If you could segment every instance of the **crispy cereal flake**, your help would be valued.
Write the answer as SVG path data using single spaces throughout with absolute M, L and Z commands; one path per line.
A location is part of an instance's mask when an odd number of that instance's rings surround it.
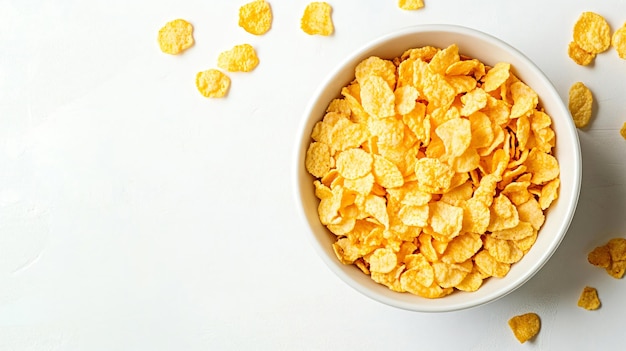
M 196 86 L 198 90 L 203 96 L 213 98 L 220 98 L 225 96 L 228 92 L 230 85 L 230 79 L 227 75 L 220 71 L 215 69 L 209 69 L 209 70 L 198 72 L 196 76 Z
M 158 41 L 161 51 L 168 54 L 176 55 L 181 53 L 190 47 L 194 44 L 193 31 L 193 27 L 190 23 L 183 19 L 176 19 L 165 24 L 165 26 L 160 29 L 158 35 Z
M 569 101 L 568 106 L 575 124 L 577 128 L 583 128 L 587 126 L 592 116 L 593 96 L 590 90 L 581 82 L 576 82 L 570 87 L 569 94 Z
M 597 294 L 597 290 L 593 287 L 585 286 L 579 298 L 578 302 L 578 306 L 587 310 L 595 310 L 599 308 L 601 304 Z
M 595 53 L 591 53 L 586 51 L 579 46 L 576 42 L 572 41 L 568 47 L 568 55 L 573 61 L 579 65 L 586 66 L 590 64 L 595 59 L 596 55 Z
M 327 2 L 310 2 L 307 6 L 301 19 L 301 29 L 306 33 L 310 35 L 317 35 L 328 36 L 334 33 L 334 27 L 331 16 L 332 8 Z
M 577 21 L 574 26 L 573 33 L 574 42 L 581 48 L 587 52 L 596 54 L 607 50 L 611 43 L 611 31 L 609 26 L 605 19 L 599 14 L 592 12 L 583 12 Z
M 270 30 L 272 23 L 272 11 L 269 3 L 264 0 L 255 0 L 240 7 L 239 12 L 239 26 L 251 34 L 258 35 L 262 35 Z
M 614 32 L 611 40 L 611 44 L 617 52 L 620 58 L 626 59 L 626 23 L 621 27 Z
M 399 8 L 403 9 L 404 10 L 416 10 L 420 9 L 424 7 L 424 1 L 422 0 L 399 0 L 398 3 Z
M 539 316 L 535 313 L 528 313 L 512 317 L 508 322 L 509 326 L 513 332 L 516 338 L 520 343 L 524 343 L 529 340 L 536 336 L 540 330 L 541 324 Z
M 223 51 L 218 57 L 218 67 L 231 72 L 249 72 L 256 68 L 259 62 L 256 52 L 252 46 L 248 44 L 235 45 L 231 50 Z
M 626 123 L 625 121 L 620 130 L 621 137 L 622 136 L 625 140 L 626 138 Z

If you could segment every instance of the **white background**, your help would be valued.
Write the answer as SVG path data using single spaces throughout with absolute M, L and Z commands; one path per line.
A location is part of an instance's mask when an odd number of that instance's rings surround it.
M 626 119 L 626 64 L 613 49 L 599 55 L 591 67 L 578 66 L 566 56 L 574 22 L 584 10 L 603 14 L 614 31 L 626 21 L 626 1 L 548 1 L 426 0 L 426 8 L 411 13 L 398 9 L 395 0 L 331 0 L 336 33 L 330 37 L 311 37 L 300 31 L 299 22 L 306 0 L 272 0 L 273 27 L 265 36 L 252 36 L 237 26 L 239 6 L 246 2 L 209 0 L 165 1 L 0 0 L 0 350 L 494 350 L 515 349 L 538 350 L 594 349 L 622 345 L 626 310 L 626 283 L 587 263 L 586 252 L 616 236 L 626 236 L 626 143 L 617 132 Z M 583 183 L 577 213 L 562 245 L 541 272 L 514 293 L 487 305 L 454 313 L 426 314 L 399 310 L 365 298 L 332 275 L 307 241 L 305 223 L 295 211 L 292 178 L 294 145 L 303 110 L 323 77 L 348 55 L 374 38 L 412 24 L 455 23 L 487 32 L 510 43 L 531 58 L 548 75 L 565 101 L 571 84 L 580 80 L 592 89 L 597 102 L 590 127 L 579 131 L 583 156 Z M 243 42 L 255 46 L 261 63 L 252 73 L 231 73 L 232 85 L 227 99 L 207 100 L 195 90 L 195 72 L 216 67 L 217 54 Z M 196 45 L 179 57 L 161 53 L 155 40 L 160 26 L 177 17 L 193 22 Z M 534 311 L 542 317 L 542 330 L 535 340 L 519 346 L 506 324 L 511 315 Z M 596 286 L 603 306 L 598 311 L 585 311 L 575 304 L 584 285 Z

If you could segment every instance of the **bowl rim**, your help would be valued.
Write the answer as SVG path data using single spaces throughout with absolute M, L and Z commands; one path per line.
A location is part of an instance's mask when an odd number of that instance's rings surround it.
M 440 306 L 436 304 L 429 306 L 418 305 L 398 300 L 375 292 L 356 281 L 338 267 L 339 261 L 334 257 L 330 257 L 320 241 L 316 239 L 307 217 L 301 192 L 300 178 L 304 165 L 304 145 L 308 145 L 310 132 L 306 127 L 310 124 L 311 114 L 327 86 L 350 64 L 370 51 L 390 40 L 406 35 L 445 32 L 455 35 L 468 36 L 498 47 L 516 57 L 539 79 L 544 87 L 549 90 L 550 96 L 558 98 L 559 109 L 567 115 L 571 114 L 552 83 L 547 76 L 536 64 L 520 51 L 504 41 L 490 34 L 468 27 L 450 24 L 421 24 L 406 27 L 391 31 L 363 44 L 334 66 L 332 70 L 322 79 L 309 100 L 301 116 L 294 145 L 292 173 L 293 195 L 299 217 L 306 223 L 306 228 L 303 228 L 309 243 L 328 268 L 345 283 L 358 292 L 374 300 L 393 307 L 416 312 L 451 312 L 475 307 L 493 302 L 511 293 L 523 285 L 542 269 L 553 255 L 566 235 L 576 211 L 582 180 L 582 159 L 579 138 L 572 120 L 564 121 L 570 139 L 575 147 L 567 152 L 573 153 L 573 188 L 569 197 L 560 201 L 568 201 L 567 211 L 558 228 L 558 234 L 546 249 L 540 260 L 534 264 L 515 281 L 503 289 L 497 290 L 481 298 Z

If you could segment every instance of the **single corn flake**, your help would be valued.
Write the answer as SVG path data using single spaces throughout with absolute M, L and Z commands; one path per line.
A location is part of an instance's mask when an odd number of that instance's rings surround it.
M 579 298 L 578 302 L 578 306 L 587 310 L 595 310 L 599 308 L 601 304 L 597 294 L 597 290 L 593 287 L 585 286 Z
M 569 101 L 568 106 L 575 124 L 577 128 L 583 128 L 587 126 L 592 116 L 593 96 L 589 88 L 585 86 L 583 82 L 576 82 L 570 87 L 569 94 Z
M 215 69 L 209 69 L 209 70 L 198 72 L 196 76 L 196 86 L 198 90 L 203 96 L 211 98 L 220 98 L 226 96 L 230 86 L 230 79 L 227 75 L 220 71 Z
M 314 176 L 320 178 L 327 174 L 330 170 L 331 166 L 331 155 L 330 148 L 327 144 L 320 142 L 314 142 L 309 145 L 306 153 L 305 166 L 308 172 Z
M 524 164 L 527 168 L 528 173 L 532 174 L 531 182 L 534 184 L 542 184 L 552 180 L 559 176 L 560 171 L 558 162 L 556 158 L 535 148 L 533 148 L 530 152 L 526 161 Z
M 536 336 L 540 330 L 541 324 L 540 317 L 535 313 L 531 313 L 533 312 L 515 316 L 508 320 L 508 324 L 517 340 L 521 343 L 524 343 L 529 340 Z
M 472 135 L 471 134 L 471 125 L 469 120 L 465 118 L 455 118 L 447 121 L 438 126 L 435 130 L 435 133 L 440 137 L 444 144 L 446 155 L 453 157 L 461 156 L 467 149 L 470 145 Z
M 380 118 L 390 117 L 395 115 L 395 96 L 393 91 L 382 77 L 374 75 L 366 77 L 361 87 L 360 95 L 363 108 L 368 114 Z
M 224 51 L 218 55 L 218 67 L 231 72 L 249 72 L 256 68 L 259 63 L 259 60 L 255 50 L 251 45 L 247 44 L 235 45 L 231 50 Z
M 614 32 L 611 40 L 611 44 L 617 52 L 619 57 L 626 60 L 626 23 Z
M 183 19 L 176 19 L 165 24 L 165 26 L 160 29 L 158 33 L 158 41 L 161 51 L 168 54 L 176 55 L 181 53 L 190 47 L 194 44 L 193 31 L 193 27 L 190 23 Z
M 239 12 L 239 26 L 249 33 L 256 35 L 262 35 L 270 30 L 272 23 L 272 11 L 269 3 L 264 0 L 255 0 L 240 7 Z
M 605 19 L 599 14 L 592 12 L 583 12 L 575 23 L 573 31 L 573 39 L 582 49 L 590 53 L 600 53 L 607 50 L 611 43 L 611 31 L 609 26 Z
M 370 267 L 369 266 L 370 271 L 374 272 L 383 273 L 389 273 L 396 267 L 397 263 L 397 258 L 396 254 L 392 249 L 386 248 L 380 248 L 375 250 L 372 254 L 369 259 Z
M 572 41 L 568 47 L 568 55 L 573 61 L 579 65 L 586 66 L 590 64 L 595 59 L 596 55 L 595 53 L 591 53 L 586 51 L 579 46 L 576 42 Z
M 399 8 L 403 9 L 404 10 L 416 10 L 420 9 L 424 7 L 424 1 L 422 0 L 399 0 L 398 3 Z
M 382 77 L 387 83 L 391 89 L 394 89 L 396 85 L 396 67 L 392 61 L 382 59 L 376 56 L 372 56 L 358 63 L 355 69 L 355 76 L 358 83 L 362 85 L 367 77 L 374 75 Z
M 507 81 L 510 75 L 510 63 L 499 62 L 492 68 L 487 72 L 484 78 L 484 83 L 483 88 L 486 92 L 490 92 L 495 90 Z
M 336 168 L 343 177 L 347 179 L 356 179 L 364 176 L 370 172 L 372 168 L 373 158 L 370 154 L 359 148 L 352 148 L 339 153 L 336 160 Z
M 620 128 L 620 133 L 623 138 L 626 139 L 626 122 L 624 122 L 624 123 L 621 129 Z
M 593 264 L 592 265 L 604 268 L 608 268 L 611 263 L 611 256 L 610 251 L 608 245 L 603 245 L 595 248 L 589 253 L 587 258 L 589 263 Z
M 332 8 L 327 2 L 310 2 L 307 6 L 301 19 L 301 29 L 306 33 L 310 35 L 317 35 L 328 36 L 334 33 L 334 27 L 331 16 Z

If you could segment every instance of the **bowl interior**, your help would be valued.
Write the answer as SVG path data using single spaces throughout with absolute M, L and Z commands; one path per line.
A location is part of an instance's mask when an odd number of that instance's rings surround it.
M 534 275 L 547 261 L 557 248 L 566 233 L 574 213 L 578 198 L 581 179 L 581 158 L 577 133 L 567 109 L 554 87 L 542 72 L 525 56 L 507 44 L 487 34 L 463 27 L 447 25 L 425 25 L 406 28 L 382 37 L 363 47 L 338 66 L 322 83 L 305 111 L 296 146 L 295 163 L 295 189 L 296 202 L 310 229 L 309 235 L 313 246 L 332 271 L 348 284 L 363 294 L 383 303 L 403 309 L 426 312 L 450 311 L 472 307 L 492 301 L 513 291 Z M 510 62 L 515 74 L 538 93 L 541 105 L 552 118 L 557 141 L 555 155 L 560 163 L 561 185 L 559 197 L 552 205 L 548 212 L 535 244 L 522 260 L 512 266 L 507 276 L 501 279 L 489 278 L 478 291 L 470 293 L 457 291 L 441 299 L 426 299 L 411 294 L 394 292 L 376 283 L 354 266 L 341 264 L 336 258 L 331 246 L 335 238 L 319 221 L 317 211 L 318 199 L 314 196 L 313 177 L 305 171 L 304 162 L 306 150 L 311 140 L 310 134 L 314 124 L 322 118 L 329 102 L 340 95 L 340 90 L 354 78 L 354 69 L 361 60 L 373 55 L 389 59 L 400 56 L 407 49 L 428 45 L 444 48 L 455 42 L 459 47 L 459 53 L 480 60 L 484 63 L 492 66 L 499 62 Z

